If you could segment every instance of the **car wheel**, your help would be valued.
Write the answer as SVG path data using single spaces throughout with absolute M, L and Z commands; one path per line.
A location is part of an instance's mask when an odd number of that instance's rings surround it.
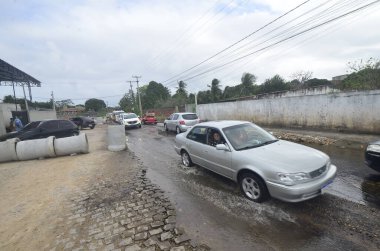
M 265 184 L 263 180 L 258 176 L 252 173 L 245 173 L 240 177 L 239 182 L 240 188 L 244 196 L 253 201 L 259 203 L 263 202 L 269 198 L 269 193 Z
M 78 126 L 79 130 L 83 130 L 83 126 L 81 125 Z
M 143 126 L 140 124 L 139 127 L 140 128 Z
M 78 136 L 79 134 L 79 132 L 74 132 L 73 131 L 72 136 Z
M 177 125 L 176 129 L 176 133 L 179 134 L 181 133 L 181 131 L 179 127 Z
M 183 165 L 185 165 L 187 167 L 191 167 L 193 164 L 189 155 L 184 149 L 181 153 L 181 156 Z
M 95 125 L 90 125 L 90 129 L 94 129 Z
M 168 131 L 167 125 L 165 123 L 164 126 L 165 131 Z

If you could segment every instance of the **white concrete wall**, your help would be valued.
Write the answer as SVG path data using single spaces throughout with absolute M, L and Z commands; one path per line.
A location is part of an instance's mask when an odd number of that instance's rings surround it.
M 373 91 L 334 93 L 318 95 L 299 96 L 261 99 L 231 102 L 198 105 L 197 110 L 199 117 L 203 120 L 223 120 L 227 119 L 246 120 L 265 126 L 282 126 L 287 127 L 310 128 L 359 132 L 375 133 L 380 134 L 380 90 Z
M 2 110 L 2 116 L 5 122 L 5 123 L 9 123 L 12 116 L 12 111 L 16 111 L 16 107 L 15 104 L 5 103 L 0 103 L 0 110 Z M 17 110 L 20 111 L 21 109 L 20 105 L 17 105 Z
M 2 109 L 0 109 L 0 136 L 6 134 L 6 125 L 7 121 L 4 118 L 4 117 Z
M 30 110 L 29 113 L 30 118 L 31 122 L 34 121 L 38 121 L 48 119 L 57 119 L 57 117 L 56 112 L 52 110 L 44 111 Z

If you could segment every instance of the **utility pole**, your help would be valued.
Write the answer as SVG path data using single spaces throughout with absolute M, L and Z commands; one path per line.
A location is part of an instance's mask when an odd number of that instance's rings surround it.
M 54 95 L 53 91 L 51 92 L 52 102 L 52 106 L 54 107 L 52 107 L 54 112 L 56 112 L 55 104 Z
M 30 118 L 29 109 L 26 97 L 25 90 L 25 84 L 23 83 L 22 85 L 23 89 L 24 99 L 27 113 L 27 117 L 28 123 L 30 122 Z
M 137 84 L 137 92 L 139 99 L 140 117 L 141 116 L 143 116 L 143 112 L 141 102 L 141 98 L 139 88 L 139 78 L 141 78 L 141 76 L 133 76 L 131 77 L 136 78 L 136 81 L 135 81 Z

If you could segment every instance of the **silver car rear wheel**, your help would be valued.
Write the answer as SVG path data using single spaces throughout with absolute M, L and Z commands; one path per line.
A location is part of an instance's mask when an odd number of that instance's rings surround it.
M 256 175 L 252 173 L 243 173 L 240 178 L 240 187 L 242 192 L 244 196 L 251 200 L 259 203 L 264 201 L 268 199 L 269 197 L 269 193 L 265 184 L 261 178 Z
M 189 155 L 186 151 L 182 151 L 181 156 L 183 165 L 187 167 L 189 167 L 193 165 L 193 164 Z

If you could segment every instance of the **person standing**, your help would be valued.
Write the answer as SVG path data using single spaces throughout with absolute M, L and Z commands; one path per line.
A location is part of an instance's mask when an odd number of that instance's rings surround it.
M 15 126 L 16 130 L 16 131 L 20 131 L 23 127 L 23 126 L 22 122 L 17 116 L 14 121 Z

